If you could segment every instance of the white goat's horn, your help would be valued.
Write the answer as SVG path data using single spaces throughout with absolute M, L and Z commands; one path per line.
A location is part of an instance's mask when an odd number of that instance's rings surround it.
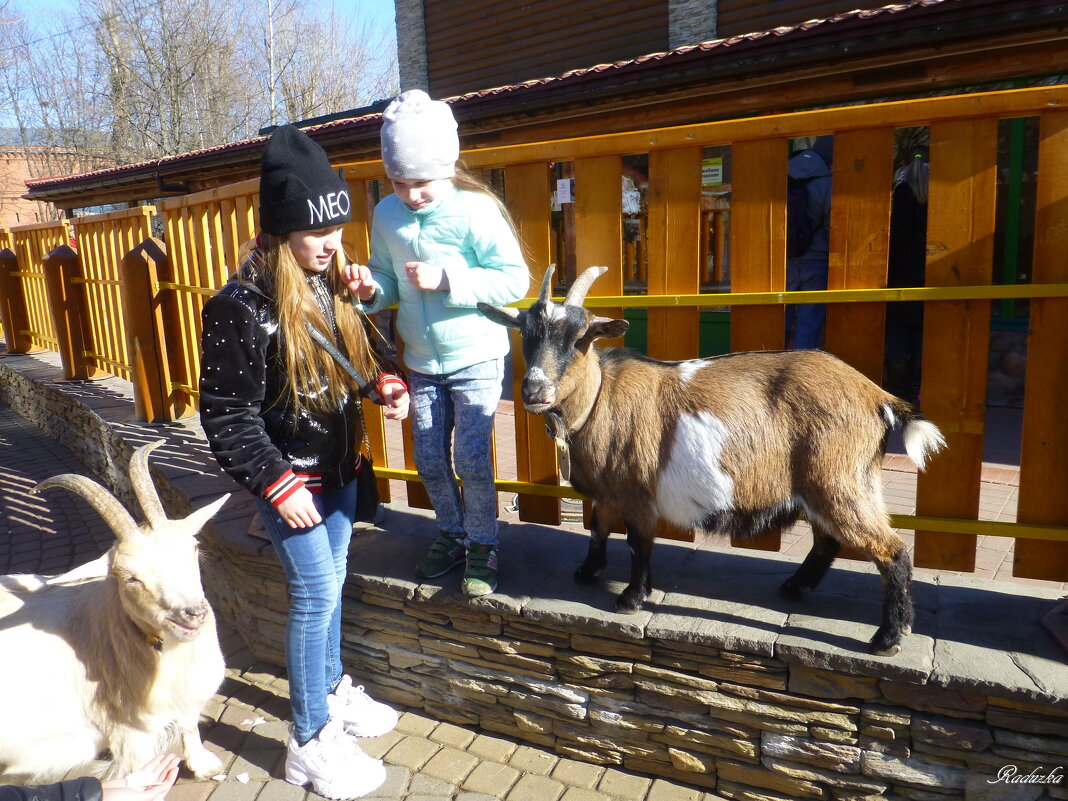
M 129 470 L 132 486 L 136 496 L 150 526 L 155 528 L 168 520 L 167 514 L 160 500 L 148 466 L 148 454 L 159 446 L 163 444 L 162 440 L 149 443 L 137 448 L 131 458 Z
M 570 305 L 581 306 L 592 283 L 609 269 L 603 266 L 595 266 L 585 269 L 582 274 L 578 276 L 570 288 L 565 300 L 565 305 Z
M 556 264 L 550 264 L 545 271 L 539 293 L 539 300 L 543 303 L 548 303 L 551 297 L 551 280 L 555 270 Z
M 214 516 L 230 497 L 229 492 L 206 506 L 194 511 L 183 520 L 184 525 L 190 534 L 195 535 Z
M 133 518 L 117 499 L 101 485 L 85 476 L 76 474 L 62 474 L 43 480 L 30 491 L 36 493 L 44 489 L 55 487 L 64 488 L 79 495 L 89 502 L 113 531 L 118 539 L 122 540 L 131 535 L 139 532 L 139 528 Z

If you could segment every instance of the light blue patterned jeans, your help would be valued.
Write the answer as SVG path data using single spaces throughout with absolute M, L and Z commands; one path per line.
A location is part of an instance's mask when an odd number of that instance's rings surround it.
M 476 364 L 449 374 L 431 375 L 411 371 L 409 383 L 412 401 L 412 422 L 414 453 L 417 469 L 436 512 L 439 529 L 457 536 L 465 536 L 465 544 L 497 544 L 497 497 L 494 481 L 492 438 L 494 415 L 502 393 L 504 362 L 502 358 Z M 456 480 L 457 474 L 463 482 L 463 496 Z

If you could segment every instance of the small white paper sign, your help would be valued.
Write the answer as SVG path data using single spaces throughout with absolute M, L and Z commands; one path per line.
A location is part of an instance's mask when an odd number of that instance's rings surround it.
M 571 192 L 571 179 L 557 179 L 556 199 L 559 204 L 561 204 L 573 202 Z

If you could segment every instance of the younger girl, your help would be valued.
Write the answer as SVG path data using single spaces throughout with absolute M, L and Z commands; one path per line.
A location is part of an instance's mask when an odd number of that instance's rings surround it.
M 448 105 L 414 89 L 398 96 L 384 112 L 381 136 L 383 162 L 394 191 L 375 207 L 369 266 L 350 265 L 343 273 L 350 289 L 371 313 L 399 302 L 397 329 L 404 342 L 404 362 L 409 369 L 413 404 L 413 443 L 417 469 L 437 514 L 440 535 L 415 571 L 422 578 L 437 577 L 466 561 L 463 594 L 481 597 L 497 588 L 497 506 L 491 443 L 494 415 L 501 396 L 505 353 L 510 349 L 506 331 L 477 312 L 477 302 L 505 305 L 523 297 L 529 286 L 529 274 L 512 227 L 502 205 L 482 182 L 456 173 L 459 145 L 456 122 Z M 457 473 L 463 481 L 463 496 L 455 478 Z
M 334 799 L 355 798 L 375 790 L 386 778 L 383 765 L 362 752 L 353 736 L 379 736 L 397 724 L 397 712 L 367 697 L 343 672 L 340 650 L 341 596 L 356 505 L 356 476 L 361 467 L 362 416 L 353 384 L 329 353 L 312 339 L 305 326 L 308 322 L 337 346 L 364 376 L 375 378 L 389 419 L 405 418 L 409 401 L 405 384 L 395 375 L 382 373 L 340 276 L 341 225 L 350 219 L 347 185 L 331 167 L 322 148 L 293 126 L 282 126 L 271 136 L 261 159 L 260 219 L 263 232 L 256 251 L 204 307 L 200 392 L 202 425 L 221 468 L 256 496 L 262 519 L 287 576 L 290 600 L 285 649 L 293 718 L 286 763 L 286 779 L 295 785 L 311 782 L 316 793 Z

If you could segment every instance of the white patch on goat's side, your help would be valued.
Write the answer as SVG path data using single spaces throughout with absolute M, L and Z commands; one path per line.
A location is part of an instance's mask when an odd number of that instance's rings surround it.
M 721 458 L 729 432 L 723 422 L 708 411 L 681 416 L 676 424 L 674 442 L 666 463 L 660 467 L 657 486 L 656 509 L 659 516 L 681 527 L 689 527 L 700 524 L 713 513 L 731 508 L 733 504 L 733 480 L 722 469 Z
M 677 366 L 680 376 L 680 383 L 684 384 L 689 381 L 692 376 L 706 365 L 705 360 L 695 360 L 680 362 Z

